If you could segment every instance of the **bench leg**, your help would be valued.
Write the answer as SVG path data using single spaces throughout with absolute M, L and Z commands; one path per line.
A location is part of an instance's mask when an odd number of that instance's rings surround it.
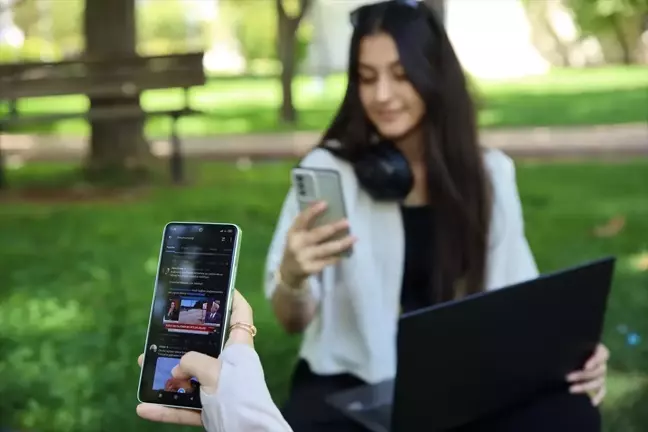
M 18 117 L 17 104 L 15 99 L 12 99 L 8 101 L 9 112 L 9 116 L 14 117 Z
M 5 189 L 7 185 L 6 183 L 5 166 L 4 159 L 2 151 L 2 146 L 1 141 L 0 144 L 0 190 L 1 190 Z M 0 130 L 0 141 L 2 140 L 2 130 Z
M 181 150 L 181 145 L 177 129 L 177 123 L 178 117 L 172 117 L 171 134 L 171 142 L 172 152 L 170 158 L 170 167 L 173 184 L 180 184 L 184 181 L 183 164 Z

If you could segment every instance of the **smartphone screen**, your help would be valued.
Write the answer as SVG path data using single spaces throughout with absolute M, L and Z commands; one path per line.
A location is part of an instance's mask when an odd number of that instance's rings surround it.
M 190 351 L 197 351 L 215 357 L 220 356 L 228 323 L 236 269 L 240 229 L 234 224 L 174 223 L 167 224 L 164 230 L 147 336 L 138 394 L 140 401 L 196 409 L 200 409 L 199 384 L 195 379 L 179 380 L 172 377 L 171 372 L 184 354 Z

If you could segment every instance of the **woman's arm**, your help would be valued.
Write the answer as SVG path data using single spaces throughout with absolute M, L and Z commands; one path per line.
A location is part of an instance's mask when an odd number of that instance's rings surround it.
M 524 216 L 516 179 L 515 166 L 511 158 L 498 150 L 489 150 L 486 162 L 490 172 L 493 189 L 493 206 L 488 256 L 487 289 L 496 289 L 535 278 L 539 275 L 538 269 L 531 249 L 525 234 Z
M 257 354 L 252 347 L 246 344 L 232 344 L 225 349 L 220 357 L 222 364 L 222 368 L 217 391 L 212 395 L 201 393 L 201 401 L 203 406 L 202 417 L 203 424 L 207 432 L 292 432 L 291 428 L 283 418 L 279 410 L 274 403 L 267 388 L 261 363 Z
M 348 233 L 348 221 L 344 219 L 321 226 L 313 223 L 319 215 L 326 211 L 326 203 L 317 203 L 300 212 L 295 189 L 291 188 L 284 202 L 275 231 L 266 262 L 265 281 L 265 291 L 267 298 L 271 300 L 274 312 L 284 329 L 290 333 L 303 332 L 317 314 L 324 290 L 324 280 L 329 285 L 333 279 L 328 277 L 323 278 L 324 270 L 337 264 L 342 253 L 352 247 L 356 239 Z M 345 168 L 328 151 L 320 149 L 311 152 L 300 165 L 306 167 L 333 169 L 339 172 L 346 172 L 355 179 L 351 166 Z M 347 235 L 339 239 L 334 236 L 346 231 Z
M 512 262 L 510 267 L 511 279 L 521 281 L 537 277 L 539 273 L 537 265 L 525 233 L 525 224 L 522 204 L 517 184 L 517 179 L 515 165 L 511 159 L 507 159 L 507 168 L 509 180 L 509 203 L 510 211 L 508 229 L 511 230 L 510 237 L 510 250 L 508 254 Z
M 300 333 L 309 325 L 315 315 L 319 304 L 320 288 L 319 280 L 314 276 L 304 280 L 285 280 L 281 268 L 284 261 L 284 254 L 288 232 L 295 219 L 299 214 L 296 195 L 291 187 L 283 204 L 266 260 L 264 288 L 266 296 L 271 302 L 275 315 L 282 326 L 288 333 Z
M 494 234 L 489 254 L 489 278 L 488 285 L 491 290 L 538 277 L 539 273 L 534 257 L 525 234 L 523 210 L 516 179 L 515 165 L 509 157 L 498 151 L 490 150 L 487 161 L 492 174 L 495 197 L 493 219 Z M 596 405 L 602 401 L 606 392 L 606 374 L 609 351 L 605 346 L 599 345 L 594 353 L 582 370 L 573 372 L 568 375 L 567 380 L 571 385 L 569 390 L 575 393 L 591 393 L 592 402 Z
M 287 282 L 282 280 L 280 269 L 275 278 L 275 288 L 271 300 L 273 310 L 278 320 L 286 332 L 291 333 L 299 333 L 303 332 L 313 319 L 317 310 L 319 303 L 315 298 L 310 284 L 308 280 Z

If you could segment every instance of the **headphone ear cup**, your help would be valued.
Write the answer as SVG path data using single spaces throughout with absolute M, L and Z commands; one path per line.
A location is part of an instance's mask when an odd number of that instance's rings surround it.
M 408 162 L 402 153 L 390 141 L 384 141 L 371 146 L 369 151 L 354 163 L 355 172 L 359 182 L 369 195 L 376 200 L 385 201 L 399 201 L 404 199 L 410 192 L 415 181 Z

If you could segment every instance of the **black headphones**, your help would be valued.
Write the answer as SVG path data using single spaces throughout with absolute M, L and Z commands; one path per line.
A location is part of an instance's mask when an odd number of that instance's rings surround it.
M 392 141 L 381 141 L 370 146 L 365 153 L 358 160 L 354 161 L 354 170 L 360 184 L 373 199 L 380 201 L 401 201 L 409 194 L 414 184 L 414 178 L 408 161 Z
M 379 141 L 368 146 L 361 155 L 350 160 L 342 154 L 339 142 L 332 140 L 324 143 L 320 146 L 337 156 L 349 161 L 353 165 L 355 174 L 361 186 L 375 201 L 402 201 L 410 192 L 414 183 L 414 177 L 407 160 L 393 142 L 386 140 Z

